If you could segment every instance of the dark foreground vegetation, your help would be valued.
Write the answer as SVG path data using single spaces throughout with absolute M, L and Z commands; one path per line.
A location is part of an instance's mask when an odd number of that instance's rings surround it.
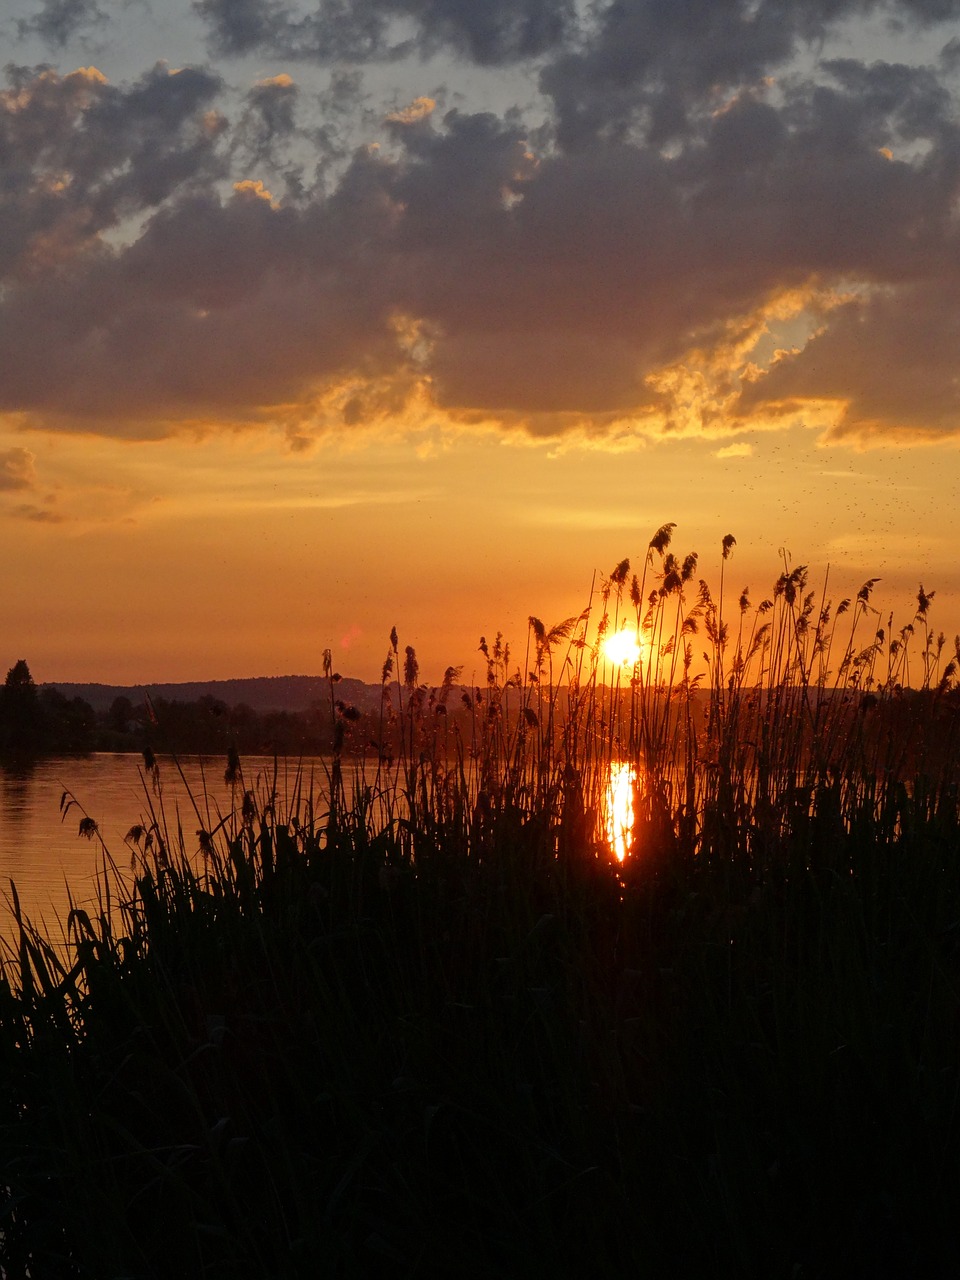
M 585 616 L 549 629 L 534 618 L 521 674 L 501 640 L 488 647 L 489 683 L 460 701 L 470 729 L 451 731 L 443 695 L 419 687 L 415 654 L 390 639 L 378 751 L 343 707 L 329 774 L 279 795 L 272 777 L 247 778 L 235 757 L 236 808 L 214 826 L 198 797 L 196 835 L 171 830 L 154 789 L 129 843 L 137 849 L 135 877 L 119 874 L 105 854 L 100 910 L 71 912 L 62 941 L 46 938 L 16 913 L 0 986 L 0 1267 L 10 1277 L 585 1276 L 954 1277 L 960 1257 L 960 800 L 953 665 L 926 624 L 930 598 L 921 591 L 915 620 L 893 636 L 871 610 L 870 587 L 836 610 L 807 590 L 805 571 L 786 566 L 768 603 L 724 607 L 669 550 L 669 526 L 656 535 L 639 581 L 619 564 Z M 612 859 L 603 815 L 611 763 L 632 765 L 627 860 Z M 596 642 L 635 610 L 648 645 L 640 663 L 611 682 Z M 711 676 L 704 717 L 693 674 L 704 647 Z

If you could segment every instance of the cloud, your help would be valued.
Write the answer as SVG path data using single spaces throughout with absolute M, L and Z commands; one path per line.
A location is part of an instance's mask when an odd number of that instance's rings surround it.
M 24 447 L 13 447 L 0 451 L 0 492 L 14 492 L 32 489 L 36 484 L 35 456 Z
M 20 445 L 0 450 L 0 495 L 18 495 L 21 499 L 37 490 L 36 458 L 32 452 Z M 39 505 L 35 502 L 22 500 L 11 504 L 4 504 L 3 509 L 4 514 L 34 522 L 51 523 L 62 523 L 63 517 L 53 509 L 54 496 L 44 498 L 44 505 Z
M 174 72 L 159 64 L 129 88 L 113 88 L 96 68 L 82 68 L 62 77 L 51 69 L 7 68 L 10 87 L 0 93 L 0 143 L 5 177 L 0 198 L 0 279 L 35 274 L 69 261 L 97 245 L 99 237 L 127 217 L 158 206 L 171 194 L 219 172 L 216 150 L 219 122 L 206 111 L 221 82 L 208 72 L 189 68 Z
M 913 437 L 919 440 L 960 436 L 960 380 L 953 368 L 960 345 L 960 278 L 954 277 L 877 290 L 849 301 L 830 317 L 830 322 L 802 351 L 782 355 L 766 375 L 750 385 L 743 394 L 741 412 L 776 409 L 788 411 L 803 401 L 825 401 L 828 439 L 865 443 L 887 436 Z
M 734 442 L 715 451 L 714 456 L 719 459 L 740 458 L 752 456 L 754 450 L 752 445 L 747 442 Z
M 385 118 L 387 122 L 403 125 L 413 125 L 429 117 L 436 108 L 437 104 L 434 99 L 424 96 L 419 96 L 405 107 L 389 113 Z
M 55 49 L 63 49 L 71 39 L 90 30 L 102 27 L 107 21 L 107 17 L 95 0 L 43 0 L 42 6 L 29 18 L 17 20 L 18 36 L 23 39 L 32 34 L 39 36 L 42 40 Z
M 697 122 L 709 117 L 734 93 L 759 86 L 772 74 L 787 70 L 798 51 L 820 49 L 830 33 L 846 21 L 876 13 L 909 28 L 946 22 L 960 14 L 960 0 L 802 0 L 786 5 L 777 0 L 689 0 L 671 5 L 654 0 L 620 0 L 598 7 L 588 38 L 548 60 L 541 74 L 541 88 L 554 102 L 559 140 L 567 149 L 591 145 L 597 138 L 641 137 L 658 146 L 686 137 Z
M 233 148 L 243 151 L 245 162 L 249 164 L 277 163 L 278 153 L 282 155 L 284 145 L 299 134 L 296 113 L 299 96 L 298 86 L 289 74 L 283 73 L 257 82 L 246 96 L 243 113 L 233 132 Z
M 330 64 L 396 59 L 414 53 L 427 58 L 442 50 L 481 66 L 499 66 L 535 59 L 546 60 L 543 87 L 555 100 L 568 139 L 606 125 L 622 125 L 648 110 L 654 132 L 665 137 L 685 115 L 687 104 L 726 86 L 750 81 L 788 62 L 801 45 L 815 46 L 845 21 L 869 14 L 883 14 L 891 24 L 921 28 L 947 22 L 960 12 L 957 0 L 798 0 L 786 6 L 781 0 L 687 0 L 669 5 L 660 0 L 616 0 L 587 7 L 570 0 L 423 0 L 302 0 L 194 0 L 194 10 L 206 25 L 213 52 L 234 57 L 251 53 Z
M 813 73 L 744 85 L 850 9 L 838 0 L 798 6 L 777 31 L 767 0 L 746 7 L 728 0 L 700 9 L 692 2 L 682 10 L 705 25 L 697 49 L 686 49 L 674 7 L 635 4 L 601 12 L 576 64 L 597 88 L 612 74 L 612 26 L 631 19 L 623 42 L 664 29 L 666 43 L 644 52 L 629 87 L 667 85 L 673 61 L 681 68 L 670 88 L 684 100 L 670 147 L 652 118 L 636 129 L 614 127 L 616 112 L 568 141 L 563 116 L 530 133 L 516 113 L 445 111 L 427 96 L 379 116 L 379 136 L 326 169 L 324 182 L 299 181 L 309 147 L 323 162 L 341 146 L 337 111 L 358 109 L 364 90 L 354 77 L 332 85 L 320 122 L 289 73 L 262 79 L 245 95 L 232 125 L 219 108 L 225 87 L 209 70 L 156 67 L 131 85 L 110 86 L 99 72 L 15 69 L 0 102 L 0 141 L 9 177 L 0 193 L 0 407 L 32 426 L 150 437 L 178 430 L 270 423 L 303 449 L 317 432 L 355 430 L 384 419 L 518 425 L 537 437 L 742 432 L 747 418 L 821 420 L 841 439 L 895 432 L 938 437 L 958 429 L 954 360 L 960 280 L 956 214 L 960 161 L 955 92 L 937 68 L 826 58 Z M 241 6 L 231 20 L 276 15 L 280 10 Z M 916 4 L 898 11 L 925 21 L 934 9 Z
M 574 0 L 486 0 L 481 5 L 473 0 L 353 0 L 349 5 L 337 0 L 323 0 L 307 8 L 277 0 L 195 0 L 194 9 L 208 25 L 211 47 L 220 54 L 241 55 L 253 52 L 331 63 L 393 59 L 414 50 L 426 57 L 443 48 L 482 65 L 497 65 L 538 56 L 558 46 L 574 24 Z M 396 22 L 405 22 L 411 35 L 397 36 Z
M 60 524 L 65 522 L 65 517 L 47 507 L 39 507 L 33 504 L 18 504 L 9 511 L 13 517 L 36 523 L 53 524 Z

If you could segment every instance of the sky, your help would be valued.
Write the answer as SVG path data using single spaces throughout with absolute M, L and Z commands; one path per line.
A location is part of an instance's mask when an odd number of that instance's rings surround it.
M 479 670 L 478 639 L 499 631 L 522 648 L 530 614 L 552 625 L 585 606 L 593 583 L 627 556 L 639 569 L 654 531 L 674 521 L 674 549 L 699 554 L 699 575 L 717 587 L 724 535 L 737 537 L 725 582 L 762 599 L 789 558 L 837 600 L 877 576 L 874 602 L 899 625 L 912 621 L 919 584 L 936 593 L 930 620 L 951 638 L 960 630 L 960 570 L 957 563 L 960 415 L 960 0 L 185 0 L 6 0 L 0 22 L 6 65 L 0 99 L 0 632 L 8 665 L 24 657 L 37 680 L 135 683 L 319 672 L 325 647 L 343 675 L 378 680 L 393 625 L 432 681 L 450 664 Z

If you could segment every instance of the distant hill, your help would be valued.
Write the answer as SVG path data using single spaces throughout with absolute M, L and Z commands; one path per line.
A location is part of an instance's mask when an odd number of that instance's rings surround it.
M 92 683 L 48 682 L 40 687 L 55 688 L 68 698 L 81 697 L 98 712 L 107 711 L 117 696 L 126 696 L 135 706 L 142 704 L 146 693 L 155 699 L 184 702 L 193 702 L 209 695 L 231 707 L 244 703 L 257 712 L 280 711 L 304 711 L 319 702 L 329 704 L 330 688 L 327 679 L 321 676 L 292 675 L 285 676 L 125 686 Z M 379 706 L 380 686 L 366 684 L 356 679 L 343 678 L 334 686 L 336 698 L 365 710 Z

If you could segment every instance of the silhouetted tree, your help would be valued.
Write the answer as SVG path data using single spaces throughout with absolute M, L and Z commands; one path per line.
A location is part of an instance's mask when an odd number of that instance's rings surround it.
M 11 667 L 0 690 L 0 751 L 10 756 L 29 757 L 43 752 L 64 753 L 85 752 L 91 750 L 95 742 L 96 716 L 90 704 L 80 697 L 68 698 L 56 688 L 48 687 L 38 690 L 26 661 L 21 659 Z
M 41 745 L 42 731 L 37 688 L 25 660 L 20 659 L 8 670 L 0 696 L 0 749 L 14 754 L 32 754 Z
M 130 722 L 134 719 L 134 708 L 130 698 L 124 695 L 119 695 L 112 700 L 107 717 L 108 727 L 119 733 L 127 732 Z
M 39 722 L 40 744 L 45 750 L 53 752 L 84 753 L 93 749 L 96 727 L 96 715 L 91 705 L 77 695 L 70 700 L 56 688 L 44 688 L 39 695 Z

